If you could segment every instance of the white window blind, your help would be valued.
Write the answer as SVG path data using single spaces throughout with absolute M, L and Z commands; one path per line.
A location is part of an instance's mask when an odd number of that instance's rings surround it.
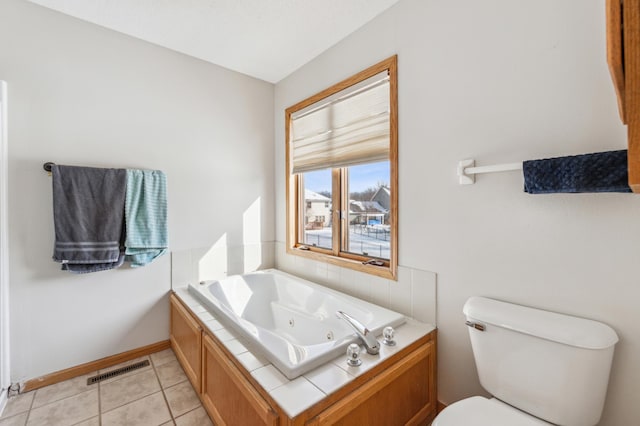
M 343 167 L 380 161 L 389 159 L 390 133 L 390 88 L 387 72 L 379 74 L 295 113 L 291 118 L 291 155 L 292 173 L 300 173 L 329 168 Z

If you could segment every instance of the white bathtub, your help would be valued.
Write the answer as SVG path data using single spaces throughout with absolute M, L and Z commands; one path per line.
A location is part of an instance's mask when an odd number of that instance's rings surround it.
M 317 367 L 346 352 L 346 347 L 351 343 L 360 342 L 352 328 L 344 320 L 336 318 L 336 311 L 341 310 L 364 324 L 375 336 L 379 336 L 386 325 L 396 327 L 405 322 L 403 315 L 277 270 L 272 269 L 189 286 L 189 291 L 225 325 L 237 331 L 256 348 L 289 379 L 293 379 Z

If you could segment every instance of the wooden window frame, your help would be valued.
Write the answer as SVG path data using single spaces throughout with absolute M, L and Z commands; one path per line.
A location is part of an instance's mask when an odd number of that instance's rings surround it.
M 397 55 L 394 55 L 290 107 L 285 110 L 286 200 L 286 245 L 287 253 L 324 262 L 397 281 L 398 249 L 398 127 L 397 76 Z M 390 208 L 391 213 L 390 222 L 391 231 L 390 240 L 390 259 L 380 266 L 362 263 L 373 258 L 341 251 L 342 243 L 340 239 L 343 235 L 339 209 L 334 208 L 331 214 L 333 229 L 332 249 L 314 247 L 299 243 L 299 233 L 304 231 L 304 221 L 303 212 L 298 201 L 301 193 L 300 176 L 291 174 L 291 159 L 290 142 L 292 114 L 343 90 L 384 71 L 388 71 L 390 86 Z M 348 206 L 348 195 L 345 191 L 348 179 L 340 178 L 345 169 L 332 169 L 332 206 L 341 206 L 344 201 L 339 198 L 345 197 Z

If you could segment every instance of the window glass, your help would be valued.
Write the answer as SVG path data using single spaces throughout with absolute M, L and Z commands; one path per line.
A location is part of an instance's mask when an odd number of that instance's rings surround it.
M 348 235 L 345 239 L 343 250 L 347 252 L 385 259 L 390 259 L 391 226 L 390 192 L 390 161 L 385 161 L 362 165 L 348 167 L 349 208 Z
M 325 169 L 301 174 L 302 189 L 301 194 L 304 194 L 304 205 L 303 214 L 304 226 L 302 240 L 304 244 L 311 246 L 330 249 L 332 248 L 332 233 L 331 210 L 332 187 L 331 170 Z

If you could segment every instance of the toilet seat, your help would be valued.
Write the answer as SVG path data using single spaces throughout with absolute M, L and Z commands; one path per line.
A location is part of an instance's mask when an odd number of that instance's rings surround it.
M 494 398 L 490 399 L 478 396 L 474 396 L 457 402 L 452 404 L 443 410 L 432 422 L 432 426 L 549 426 L 552 425 L 506 404 Z

